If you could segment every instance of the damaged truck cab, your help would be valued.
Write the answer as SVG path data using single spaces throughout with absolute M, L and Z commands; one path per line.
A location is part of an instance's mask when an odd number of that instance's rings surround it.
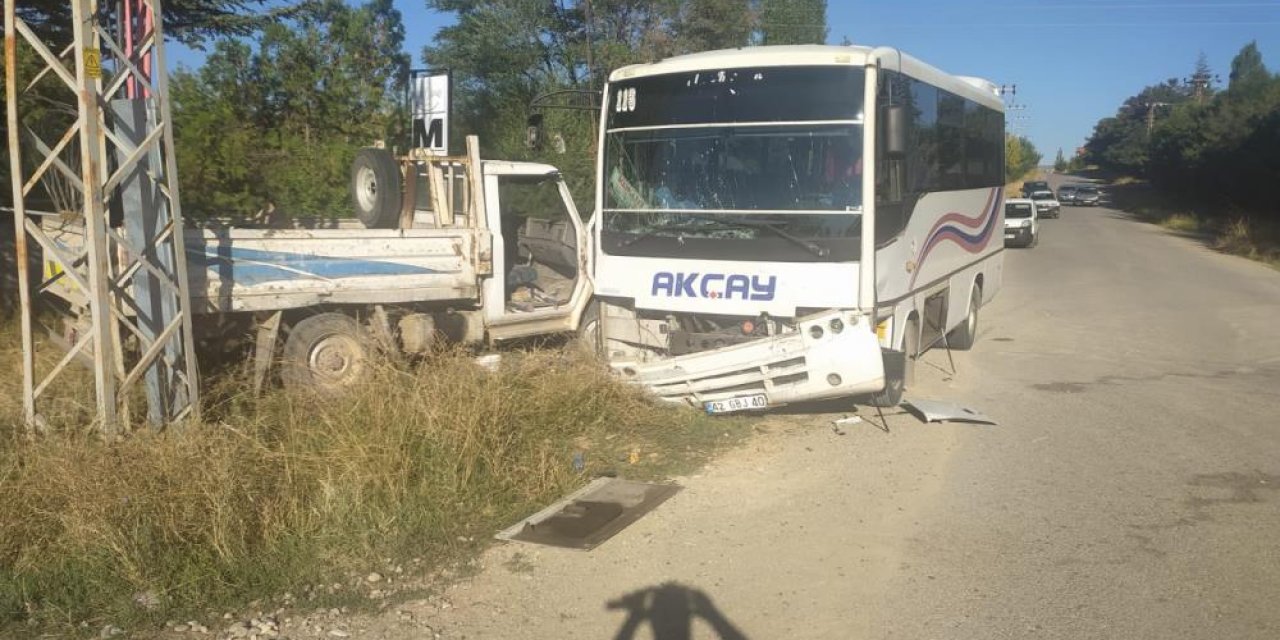
M 1002 214 L 1003 118 L 1001 101 L 991 82 L 953 77 L 888 48 L 788 46 L 706 52 L 616 70 L 605 87 L 597 169 L 596 214 L 591 225 L 596 302 L 583 319 L 580 330 L 623 378 L 648 387 L 662 398 L 719 413 L 836 397 L 869 396 L 878 404 L 897 404 L 911 379 L 915 357 L 934 342 L 965 349 L 976 333 L 977 309 L 993 296 L 1000 283 L 1000 242 L 990 242 Z

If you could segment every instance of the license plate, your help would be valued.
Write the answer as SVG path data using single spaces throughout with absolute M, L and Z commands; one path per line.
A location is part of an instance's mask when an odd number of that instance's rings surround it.
M 1004 239 L 1014 239 L 1016 236 L 1016 234 L 1010 233 L 1006 233 L 1004 237 L 1006 238 Z
M 708 414 L 716 414 L 727 413 L 750 410 L 757 410 L 767 408 L 767 397 L 763 394 L 757 394 L 755 395 L 738 397 L 722 400 L 705 402 L 705 409 Z

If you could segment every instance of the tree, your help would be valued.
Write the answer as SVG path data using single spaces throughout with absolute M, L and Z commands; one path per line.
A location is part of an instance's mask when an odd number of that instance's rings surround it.
M 759 42 L 764 45 L 787 44 L 822 44 L 826 42 L 828 31 L 826 16 L 827 0 L 759 0 Z
M 266 11 L 261 11 L 267 0 L 172 0 L 163 4 L 163 26 L 168 37 L 189 44 L 198 46 L 214 38 L 231 35 L 246 36 L 275 20 L 286 18 L 296 10 L 297 4 L 279 4 Z M 30 0 L 17 6 L 17 12 L 41 39 L 49 43 L 69 42 L 71 38 L 71 4 L 62 0 Z
M 683 48 L 692 51 L 701 51 L 739 47 L 747 45 L 751 36 L 754 20 L 748 0 L 692 0 L 685 3 L 676 31 L 676 36 Z
M 1260 52 L 1255 41 L 1251 41 L 1241 49 L 1231 62 L 1228 90 L 1237 95 L 1256 92 L 1266 86 L 1271 79 L 1271 75 L 1265 66 Z
M 1042 157 L 1031 141 L 1024 136 L 1015 136 L 1011 134 L 1006 134 L 1005 143 L 1006 182 L 1013 182 L 1026 176 L 1038 166 Z
M 1190 96 L 1185 87 L 1174 77 L 1162 83 L 1146 87 L 1137 94 L 1125 100 L 1114 117 L 1100 119 L 1085 146 L 1088 160 L 1110 171 L 1141 176 L 1145 171 L 1147 160 L 1148 127 L 1155 122 L 1160 114 L 1167 114 L 1169 109 L 1189 101 Z
M 1062 148 L 1059 148 L 1057 152 L 1054 164 L 1054 171 L 1058 173 L 1066 172 L 1068 168 L 1068 163 L 1064 155 Z
M 267 206 L 291 215 L 338 216 L 349 212 L 348 171 L 355 149 L 394 134 L 404 121 L 399 107 L 408 60 L 401 52 L 405 28 L 391 0 L 375 0 L 356 8 L 337 0 L 317 0 L 288 22 L 269 26 L 256 44 L 222 39 L 199 72 L 177 71 L 171 87 L 174 104 L 175 138 L 185 209 L 193 214 L 252 213 Z
M 1227 91 L 1218 94 L 1207 104 L 1183 104 L 1175 107 L 1153 127 L 1148 147 L 1149 157 L 1148 174 L 1154 186 L 1193 202 L 1210 203 L 1209 211 L 1236 210 L 1254 211 L 1257 217 L 1277 217 L 1274 201 L 1274 186 L 1280 178 L 1280 79 L 1268 73 L 1254 42 L 1243 47 L 1232 63 L 1231 82 Z
M 558 90 L 599 91 L 608 72 L 628 64 L 650 62 L 681 53 L 749 44 L 755 25 L 754 5 L 747 0 L 579 0 L 575 2 L 549 2 L 545 0 L 496 0 L 480 3 L 464 0 L 425 0 L 428 8 L 455 16 L 454 25 L 441 29 L 422 55 L 428 66 L 452 69 L 455 81 L 453 140 L 461 141 L 464 134 L 479 134 L 484 153 L 497 157 L 543 161 L 559 166 L 580 203 L 587 205 L 593 193 L 596 144 L 594 116 L 585 112 L 545 111 L 543 125 L 548 134 L 559 134 L 564 141 L 564 154 L 548 149 L 528 149 L 525 145 L 526 123 L 534 97 Z
M 428 8 L 456 15 L 454 25 L 441 29 L 422 55 L 428 66 L 451 69 L 454 80 L 454 115 L 450 139 L 460 144 L 466 134 L 478 134 L 484 154 L 493 157 L 547 161 L 561 168 L 573 192 L 584 205 L 591 195 L 594 160 L 594 113 L 551 111 L 545 114 L 544 128 L 565 140 L 565 154 L 552 157 L 552 151 L 531 150 L 525 147 L 525 130 L 531 102 L 539 95 L 556 90 L 598 91 L 608 71 L 629 61 L 643 61 L 672 51 L 670 25 L 679 7 L 673 2 L 646 2 L 642 0 L 592 0 L 589 22 L 585 3 L 569 5 L 538 0 L 497 0 L 480 4 L 464 0 L 427 0 Z
M 1191 95 L 1197 102 L 1202 102 L 1213 95 L 1215 78 L 1209 65 L 1207 56 L 1202 50 L 1198 56 L 1192 75 L 1186 81 L 1189 86 Z

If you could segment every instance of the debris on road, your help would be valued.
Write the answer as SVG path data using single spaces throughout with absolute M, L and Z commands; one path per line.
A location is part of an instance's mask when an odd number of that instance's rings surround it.
M 862 418 L 858 416 L 846 416 L 832 421 L 832 428 L 835 433 L 842 436 L 847 433 L 841 427 L 856 424 L 863 422 Z
M 926 423 L 937 422 L 961 422 L 996 425 L 995 421 L 983 414 L 973 409 L 950 403 L 938 401 L 909 399 L 904 401 L 902 406 Z

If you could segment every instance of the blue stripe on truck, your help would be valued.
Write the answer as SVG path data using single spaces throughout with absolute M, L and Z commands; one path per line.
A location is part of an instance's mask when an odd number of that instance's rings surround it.
M 217 278 L 237 284 L 249 286 L 270 282 L 313 278 L 331 279 L 349 277 L 415 275 L 446 273 L 435 269 L 409 264 L 359 258 L 338 257 L 231 247 L 194 247 L 187 250 L 190 262 L 217 274 Z

